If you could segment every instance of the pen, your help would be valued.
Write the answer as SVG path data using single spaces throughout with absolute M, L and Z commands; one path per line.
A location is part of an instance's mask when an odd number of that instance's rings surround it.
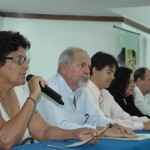
M 100 131 L 94 136 L 84 141 L 77 142 L 66 146 L 64 147 L 74 147 L 82 145 L 87 143 L 94 139 L 95 137 L 100 136 L 102 137 L 105 131 L 109 128 L 111 128 L 112 124 L 110 122 L 107 126 Z
M 99 131 L 95 137 L 98 136 L 102 136 L 104 133 L 108 128 L 112 128 L 113 124 L 114 123 L 108 123 L 110 124 L 106 124 L 108 125 L 100 131 Z
M 89 117 L 89 114 L 85 114 L 84 116 L 86 116 L 86 120 L 84 121 L 84 125 L 86 123 Z
M 47 147 L 51 147 L 59 149 L 68 148 L 66 147 L 70 148 L 68 147 L 74 147 L 82 145 L 87 143 L 94 139 L 95 137 L 99 136 L 103 137 L 102 136 L 107 129 L 112 127 L 112 125 L 110 122 L 107 126 L 97 133 L 98 134 L 84 141 L 76 142 L 72 144 L 62 147 L 50 145 L 46 145 Z
M 48 144 L 44 146 L 56 148 L 59 149 L 63 149 L 63 147 L 56 146 Z

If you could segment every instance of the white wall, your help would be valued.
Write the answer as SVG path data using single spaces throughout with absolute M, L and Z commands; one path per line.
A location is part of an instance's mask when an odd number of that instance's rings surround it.
M 3 17 L 0 17 L 0 30 L 3 30 Z
M 29 56 L 31 60 L 30 65 L 29 73 L 43 76 L 47 80 L 56 73 L 57 68 L 57 64 L 58 58 L 61 52 L 66 48 L 71 46 L 75 46 L 80 47 L 86 50 L 92 56 L 96 52 L 101 50 L 107 52 L 116 56 L 116 50 L 115 31 L 113 27 L 115 25 L 119 25 L 116 22 L 103 22 L 81 21 L 69 21 L 55 20 L 31 19 L 9 18 L 5 18 L 3 25 L 3 30 L 9 30 L 18 31 L 22 34 L 26 36 L 31 42 L 31 48 L 29 52 Z M 147 35 L 143 34 L 143 40 L 145 37 L 146 48 L 150 44 L 150 40 L 147 40 Z M 127 26 L 123 26 L 122 23 L 118 23 L 124 28 L 134 30 Z M 150 64 L 147 62 L 143 62 L 147 65 Z
M 32 45 L 29 54 L 31 59 L 30 68 L 29 72 L 38 75 L 42 75 L 46 80 L 56 73 L 57 68 L 57 64 L 58 58 L 61 52 L 68 47 L 73 46 L 80 47 L 88 51 L 89 54 L 92 55 L 96 52 L 102 50 L 110 53 L 115 55 L 115 35 L 113 27 L 116 23 L 110 22 L 111 23 L 105 22 L 71 21 L 64 21 L 48 20 L 30 19 L 8 18 L 4 18 L 4 30 L 11 30 L 18 31 L 25 36 L 30 40 Z
M 149 68 L 150 70 L 150 36 L 148 35 L 145 42 L 146 48 L 145 59 L 146 61 L 145 66 Z

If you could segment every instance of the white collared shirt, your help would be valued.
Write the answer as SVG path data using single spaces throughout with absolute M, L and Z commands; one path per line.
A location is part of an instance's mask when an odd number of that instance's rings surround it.
M 110 122 L 105 119 L 103 115 L 102 117 L 101 114 L 99 110 L 96 105 L 92 103 L 88 96 L 86 91 L 82 88 L 78 88 L 74 93 L 67 84 L 66 82 L 60 74 L 57 74 L 48 81 L 48 86 L 50 87 L 62 96 L 62 100 L 63 100 L 65 104 L 64 105 L 60 105 L 50 98 L 43 94 L 42 98 L 40 99 L 38 103 L 37 108 L 40 114 L 41 114 L 45 121 L 51 125 L 54 125 L 61 128 L 66 129 L 74 129 L 84 127 L 96 128 L 96 126 L 100 126 L 102 127 L 106 126 Z M 73 99 L 74 95 L 76 98 L 76 109 L 73 103 Z
M 134 102 L 137 108 L 144 114 L 150 116 L 150 99 L 148 99 L 149 97 L 148 96 L 144 96 L 140 90 L 137 86 L 135 86 L 134 91 Z

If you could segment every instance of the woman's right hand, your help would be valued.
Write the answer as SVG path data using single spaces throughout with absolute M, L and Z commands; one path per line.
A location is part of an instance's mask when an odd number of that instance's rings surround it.
M 39 97 L 41 93 L 41 89 L 40 84 L 42 87 L 46 87 L 44 86 L 48 84 L 47 83 L 42 77 L 38 76 L 33 76 L 28 82 L 28 86 L 30 91 L 30 95 L 29 96 L 36 101 Z

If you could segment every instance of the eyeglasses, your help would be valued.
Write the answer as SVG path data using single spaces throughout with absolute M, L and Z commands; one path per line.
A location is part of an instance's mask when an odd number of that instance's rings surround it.
M 128 84 L 134 84 L 134 81 L 128 81 Z
M 25 63 L 29 64 L 30 60 L 30 59 L 20 55 L 19 56 L 11 57 L 6 57 L 3 59 L 10 59 L 15 61 L 19 64 L 21 65 Z

